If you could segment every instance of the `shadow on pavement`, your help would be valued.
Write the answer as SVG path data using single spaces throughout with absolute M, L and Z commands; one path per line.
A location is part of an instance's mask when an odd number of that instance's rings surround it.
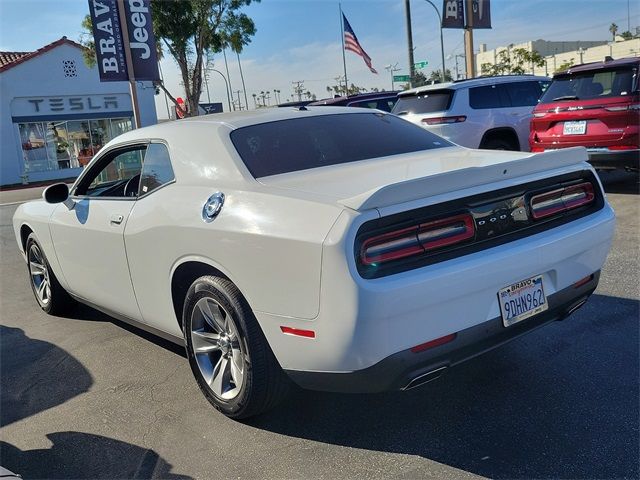
M 599 171 L 598 174 L 607 193 L 618 194 L 640 194 L 640 175 L 636 172 L 627 172 L 619 170 L 612 171 Z
M 639 301 L 595 295 L 584 307 L 567 320 L 547 326 L 492 352 L 454 368 L 439 380 L 412 391 L 373 395 L 346 395 L 298 391 L 280 408 L 247 422 L 252 426 L 290 436 L 361 449 L 415 455 L 483 476 L 495 478 L 635 478 L 638 473 L 638 357 L 638 317 L 640 306 Z
M 8 443 L 0 442 L 0 450 L 3 466 L 25 478 L 71 478 L 75 479 L 120 478 L 150 479 L 155 478 L 186 480 L 192 477 L 171 473 L 172 465 L 163 460 L 155 451 L 106 437 L 79 432 L 58 432 L 46 435 L 53 444 L 51 448 L 23 451 Z
M 170 341 L 146 331 L 131 324 L 119 320 L 93 308 L 84 304 L 79 303 L 73 310 L 65 315 L 65 317 L 61 317 L 62 320 L 73 320 L 103 322 L 110 322 L 117 326 L 149 341 L 186 359 L 185 346 L 178 345 Z
M 27 337 L 21 329 L 8 327 L 0 325 L 0 356 L 2 393 L 0 397 L 0 426 L 4 426 L 63 403 L 72 398 L 89 390 L 93 382 L 91 375 L 80 362 L 64 350 L 48 342 Z

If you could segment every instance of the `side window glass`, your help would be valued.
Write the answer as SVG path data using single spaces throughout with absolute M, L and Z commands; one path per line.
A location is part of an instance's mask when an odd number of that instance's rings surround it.
M 141 175 L 139 196 L 147 194 L 165 184 L 174 180 L 174 175 L 167 147 L 161 143 L 151 143 L 148 147 L 145 157 Z
M 536 81 L 525 81 L 521 82 L 516 82 L 505 85 L 511 101 L 511 105 L 515 107 L 529 106 L 533 106 L 537 104 L 538 99 L 542 93 L 540 83 Z
M 76 191 L 76 195 L 85 195 L 95 197 L 125 197 L 137 195 L 139 178 L 146 149 L 146 145 L 142 146 L 138 146 L 118 151 L 111 155 L 107 154 L 105 158 L 106 163 L 102 168 L 98 168 L 94 173 L 87 176 L 78 187 Z
M 469 89 L 469 99 L 471 108 L 476 109 L 482 109 L 499 108 L 502 106 L 500 97 L 495 85 L 491 85 L 489 86 L 475 87 Z

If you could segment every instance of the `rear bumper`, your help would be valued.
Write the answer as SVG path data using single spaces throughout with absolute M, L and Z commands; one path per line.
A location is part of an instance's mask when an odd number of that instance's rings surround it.
M 636 170 L 640 169 L 640 150 L 612 151 L 588 151 L 589 161 L 595 168 L 606 169 L 632 169 Z
M 551 322 L 564 319 L 583 304 L 597 287 L 600 271 L 596 271 L 591 280 L 577 288 L 571 286 L 561 290 L 548 297 L 549 310 L 511 326 L 505 328 L 500 317 L 482 323 L 458 332 L 453 341 L 422 352 L 414 353 L 409 349 L 396 353 L 365 369 L 344 373 L 335 373 L 285 370 L 291 379 L 300 386 L 307 389 L 350 393 L 371 393 L 412 388 L 421 385 L 437 378 L 449 368 L 493 349 Z

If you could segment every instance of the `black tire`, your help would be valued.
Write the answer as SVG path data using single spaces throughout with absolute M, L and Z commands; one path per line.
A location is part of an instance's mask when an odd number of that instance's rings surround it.
M 276 406 L 288 394 L 290 382 L 278 363 L 259 325 L 248 304 L 235 285 L 227 279 L 213 276 L 203 276 L 194 281 L 186 296 L 183 309 L 183 327 L 187 354 L 192 371 L 200 388 L 207 399 L 213 406 L 227 416 L 234 419 L 243 419 L 260 414 Z M 201 353 L 197 360 L 193 342 L 193 330 L 203 332 L 196 323 L 204 324 L 198 319 L 202 312 L 203 299 L 207 299 L 204 303 L 223 308 L 225 317 L 230 316 L 239 340 L 235 350 L 243 349 L 243 377 L 240 385 L 236 385 L 232 375 L 228 376 L 232 390 L 239 389 L 233 398 L 223 398 L 213 391 L 215 371 L 223 354 L 219 344 L 211 352 Z M 208 382 L 205 378 L 198 361 L 203 362 L 204 355 L 206 364 L 217 365 L 211 369 L 211 377 Z M 228 352 L 229 364 L 237 357 Z M 229 352 L 231 343 L 226 346 Z M 212 324 L 208 322 L 206 328 Z M 214 328 L 210 333 L 216 332 Z
M 66 291 L 60 284 L 51 267 L 42 248 L 36 239 L 35 234 L 31 233 L 28 238 L 25 245 L 25 253 L 27 257 L 27 266 L 31 288 L 38 303 L 42 310 L 51 315 L 62 315 L 72 310 L 78 304 Z M 34 271 L 31 262 L 33 255 L 38 255 L 44 270 L 42 276 L 38 275 L 33 275 Z M 38 293 L 36 283 L 41 276 L 49 286 L 43 290 L 48 291 L 46 298 L 41 298 Z
M 514 145 L 512 141 L 506 139 L 500 138 L 491 138 L 483 142 L 482 149 L 497 150 L 501 150 L 518 151 L 518 146 Z

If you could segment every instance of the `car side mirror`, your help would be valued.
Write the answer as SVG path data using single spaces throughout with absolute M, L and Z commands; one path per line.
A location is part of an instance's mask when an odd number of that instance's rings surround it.
M 69 189 L 67 184 L 63 183 L 58 183 L 49 186 L 44 190 L 42 195 L 44 200 L 48 203 L 52 204 L 63 203 L 70 209 L 74 208 L 75 203 L 69 197 Z

